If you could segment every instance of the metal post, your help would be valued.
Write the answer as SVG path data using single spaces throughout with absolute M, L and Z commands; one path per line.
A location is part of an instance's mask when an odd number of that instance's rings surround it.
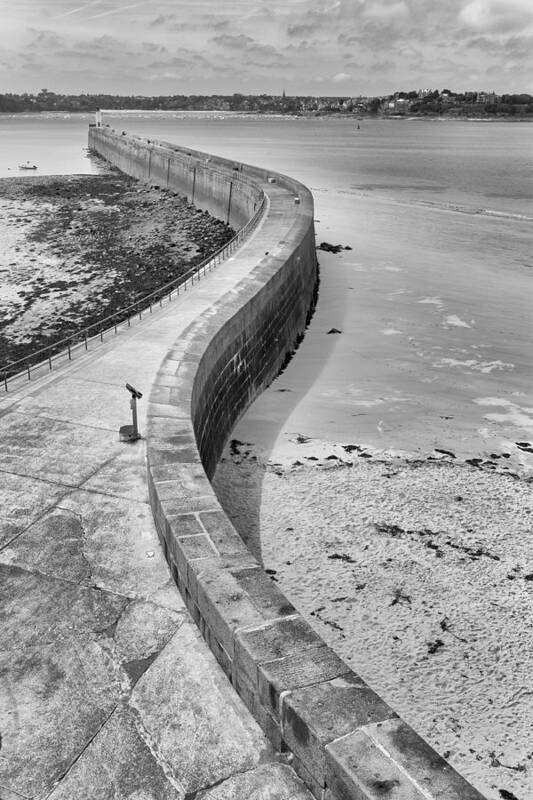
M 126 389 L 131 393 L 130 407 L 132 411 L 132 425 L 124 425 L 119 428 L 119 436 L 121 441 L 132 442 L 136 441 L 141 438 L 138 427 L 137 408 L 136 403 L 138 399 L 142 398 L 143 394 L 128 383 L 126 383 Z
M 226 223 L 229 223 L 230 219 L 231 202 L 232 198 L 233 183 L 234 182 L 230 181 L 229 192 L 228 202 L 227 213 Z
M 191 198 L 191 204 L 194 204 L 195 187 L 196 181 L 196 167 L 194 167 L 193 170 L 193 180 Z
M 137 396 L 133 395 L 131 400 L 130 405 L 132 412 L 132 424 L 133 422 L 132 438 L 138 439 L 139 437 L 138 425 L 137 414 L 136 397 Z

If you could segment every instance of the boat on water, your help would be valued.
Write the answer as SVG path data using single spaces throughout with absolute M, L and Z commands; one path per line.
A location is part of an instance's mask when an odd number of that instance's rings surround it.
M 37 166 L 33 164 L 29 161 L 25 162 L 27 163 L 21 164 L 19 165 L 19 169 L 26 170 L 36 170 Z

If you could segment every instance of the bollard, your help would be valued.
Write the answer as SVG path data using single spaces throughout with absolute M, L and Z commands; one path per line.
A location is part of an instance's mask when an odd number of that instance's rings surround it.
M 132 411 L 132 425 L 124 425 L 120 427 L 119 432 L 120 441 L 132 442 L 142 438 L 138 429 L 137 411 L 136 400 L 142 398 L 142 393 L 126 382 L 126 389 L 131 393 L 130 407 Z

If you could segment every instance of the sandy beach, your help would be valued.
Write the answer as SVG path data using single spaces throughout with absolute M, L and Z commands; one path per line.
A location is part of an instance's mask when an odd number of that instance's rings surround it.
M 313 186 L 317 210 L 317 241 L 343 245 L 338 253 L 319 250 L 321 277 L 319 303 L 305 338 L 288 368 L 252 406 L 234 431 L 215 479 L 217 493 L 234 524 L 286 595 L 332 647 L 425 738 L 490 800 L 528 800 L 533 794 L 533 749 L 531 745 L 533 547 L 532 543 L 533 405 L 527 365 L 531 350 L 530 276 L 519 254 L 531 240 L 531 222 L 464 213 L 437 202 L 432 206 L 373 197 L 370 188 L 336 193 Z M 513 230 L 514 251 L 507 246 Z
M 533 593 L 532 499 L 530 483 L 488 467 L 456 462 L 444 454 L 436 461 L 392 457 L 352 443 L 341 445 L 299 437 L 272 461 L 252 445 L 234 439 L 216 474 L 217 490 L 241 534 L 272 577 L 323 638 L 424 737 L 490 799 L 530 797 L 532 758 L 529 705 L 533 687 L 533 623 L 530 612 Z M 514 793 L 501 796 L 499 789 Z
M 228 226 L 197 210 L 174 193 L 140 184 L 117 171 L 107 171 L 100 175 L 86 175 L 0 178 L 0 348 L 2 364 L 21 358 L 111 314 L 177 277 L 223 245 L 233 235 Z

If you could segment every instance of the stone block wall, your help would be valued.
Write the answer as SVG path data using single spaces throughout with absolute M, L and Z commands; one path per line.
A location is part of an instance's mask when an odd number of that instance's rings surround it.
M 263 194 L 256 180 L 242 170 L 242 165 L 228 160 L 218 159 L 195 150 L 180 148 L 175 145 L 127 135 L 106 127 L 89 127 L 89 146 L 125 173 L 139 180 L 171 189 L 186 196 L 195 206 L 230 224 L 235 229 L 240 229 L 253 215 L 261 203 Z
M 239 199 L 236 215 L 251 213 L 263 190 L 268 196 L 268 210 L 262 229 L 271 231 L 271 240 L 251 262 L 249 274 L 236 289 L 219 298 L 209 312 L 196 320 L 168 353 L 150 393 L 147 434 L 147 464 L 150 499 L 161 543 L 175 580 L 198 627 L 231 683 L 277 749 L 288 758 L 317 799 L 324 800 L 483 800 L 482 796 L 419 737 L 392 709 L 323 642 L 252 557 L 217 501 L 209 481 L 232 427 L 251 402 L 278 373 L 304 331 L 316 292 L 316 269 L 312 197 L 306 188 L 289 179 L 246 166 L 244 176 L 239 166 Z M 199 171 L 193 179 L 186 158 L 202 162 L 199 199 L 212 189 L 211 204 L 223 215 L 230 181 L 235 180 L 235 164 L 203 154 L 172 150 L 149 157 L 153 145 L 96 132 L 90 145 L 129 174 L 166 185 L 168 173 L 183 190 L 196 193 Z M 165 175 L 165 158 L 177 159 L 170 167 Z M 277 191 L 269 191 L 274 180 Z

